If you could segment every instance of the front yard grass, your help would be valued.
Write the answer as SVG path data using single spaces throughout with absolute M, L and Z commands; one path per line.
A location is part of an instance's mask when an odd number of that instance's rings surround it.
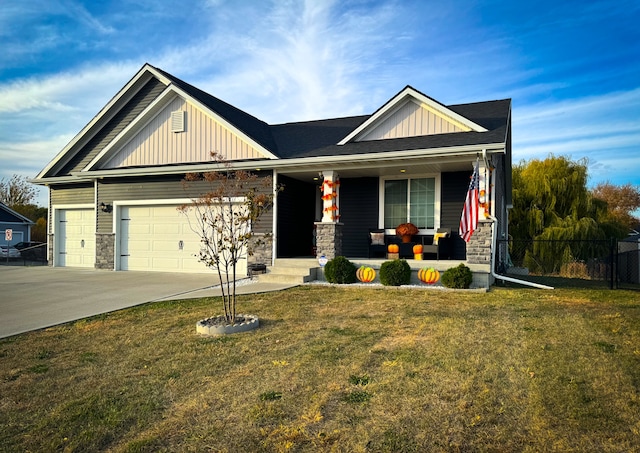
M 577 451 L 624 452 L 640 450 L 640 305 L 638 293 L 606 290 L 544 290 L 496 288 L 487 293 L 345 287 L 304 286 L 281 292 L 240 297 L 240 312 L 260 315 L 260 329 L 227 337 L 200 337 L 195 334 L 195 321 L 218 314 L 220 302 L 203 299 L 149 304 L 52 328 L 0 340 L 0 451 L 218 451 L 239 452 L 322 451 L 355 452 L 493 451 Z

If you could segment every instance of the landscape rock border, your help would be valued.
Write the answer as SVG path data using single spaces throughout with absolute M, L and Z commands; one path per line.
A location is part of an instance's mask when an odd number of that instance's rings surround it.
M 207 318 L 197 322 L 196 327 L 196 333 L 209 336 L 216 336 L 250 331 L 259 327 L 259 319 L 257 315 L 243 314 L 239 314 L 235 317 L 245 319 L 243 322 L 231 325 L 229 324 L 211 324 L 210 321 L 220 318 L 218 317 Z

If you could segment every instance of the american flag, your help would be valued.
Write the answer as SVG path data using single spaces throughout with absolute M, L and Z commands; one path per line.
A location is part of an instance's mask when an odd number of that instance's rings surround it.
M 463 210 L 459 228 L 459 233 L 465 242 L 469 242 L 470 239 L 478 224 L 479 199 L 479 185 L 478 162 L 476 162 L 466 197 Z

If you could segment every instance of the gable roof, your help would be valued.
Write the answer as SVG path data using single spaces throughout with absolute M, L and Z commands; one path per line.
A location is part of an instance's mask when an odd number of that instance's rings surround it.
M 452 125 L 457 129 L 467 132 L 471 131 L 480 132 L 486 132 L 486 129 L 431 98 L 425 95 L 412 87 L 408 85 L 371 115 L 372 116 L 337 144 L 343 145 L 351 141 L 355 141 L 365 136 L 367 132 L 372 130 L 383 122 L 404 105 L 411 101 L 434 114 Z
M 393 153 L 396 159 L 400 152 L 415 154 L 421 150 L 434 156 L 449 149 L 467 153 L 486 145 L 496 145 L 495 150 L 504 149 L 508 140 L 511 99 L 445 106 L 408 85 L 372 114 L 366 115 L 270 125 L 251 115 L 150 64 L 145 64 L 138 72 L 51 162 L 33 180 L 38 183 L 74 181 L 93 174 L 129 174 L 128 169 L 141 168 L 157 171 L 166 166 L 168 171 L 182 171 L 184 166 L 206 164 L 209 160 L 194 162 L 172 162 L 156 164 L 130 164 L 126 160 L 116 168 L 100 167 L 111 160 L 119 150 L 164 107 L 177 96 L 194 105 L 258 151 L 261 157 L 256 160 L 271 160 L 270 166 L 287 165 L 286 161 L 316 158 L 326 161 L 333 156 L 342 158 L 351 155 Z M 395 120 L 405 121 L 410 115 L 426 114 L 448 126 L 432 133 L 417 130 L 412 133 L 399 132 L 389 135 L 381 134 L 382 130 L 393 126 Z M 255 157 L 244 157 L 248 162 L 255 161 Z
M 277 147 L 270 132 L 268 124 L 245 112 L 205 92 L 158 68 L 153 67 L 157 72 L 163 75 L 173 84 L 181 89 L 190 96 L 200 102 L 214 112 L 245 133 L 267 150 L 275 154 L 277 151 Z
M 6 205 L 0 201 L 0 223 L 20 223 L 32 225 L 36 223 L 33 221 L 11 209 Z
M 511 99 L 466 104 L 452 105 L 447 107 L 451 112 L 464 117 L 486 133 L 473 131 L 462 133 L 448 133 L 363 141 L 329 141 L 329 136 L 323 141 L 318 138 L 305 146 L 295 141 L 295 137 L 301 137 L 308 133 L 321 135 L 334 130 L 334 139 L 341 132 L 352 128 L 346 137 L 353 136 L 356 130 L 365 130 L 364 124 L 372 124 L 371 116 L 352 117 L 303 123 L 291 123 L 279 126 L 272 126 L 276 131 L 280 152 L 289 158 L 298 157 L 318 157 L 323 156 L 389 152 L 407 150 L 434 149 L 482 145 L 505 144 L 511 105 Z M 313 134 L 308 140 L 314 140 Z

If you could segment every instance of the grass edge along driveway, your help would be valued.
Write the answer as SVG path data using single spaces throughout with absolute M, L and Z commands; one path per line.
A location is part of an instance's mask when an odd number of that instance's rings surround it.
M 252 332 L 214 339 L 195 335 L 195 321 L 219 313 L 219 300 L 201 299 L 154 303 L 0 340 L 0 443 L 6 451 L 319 451 L 380 452 L 441 451 L 637 451 L 640 444 L 640 307 L 636 293 L 604 290 L 570 290 L 494 289 L 487 293 L 476 293 L 302 286 L 281 292 L 241 296 L 240 311 L 259 314 L 262 327 Z

